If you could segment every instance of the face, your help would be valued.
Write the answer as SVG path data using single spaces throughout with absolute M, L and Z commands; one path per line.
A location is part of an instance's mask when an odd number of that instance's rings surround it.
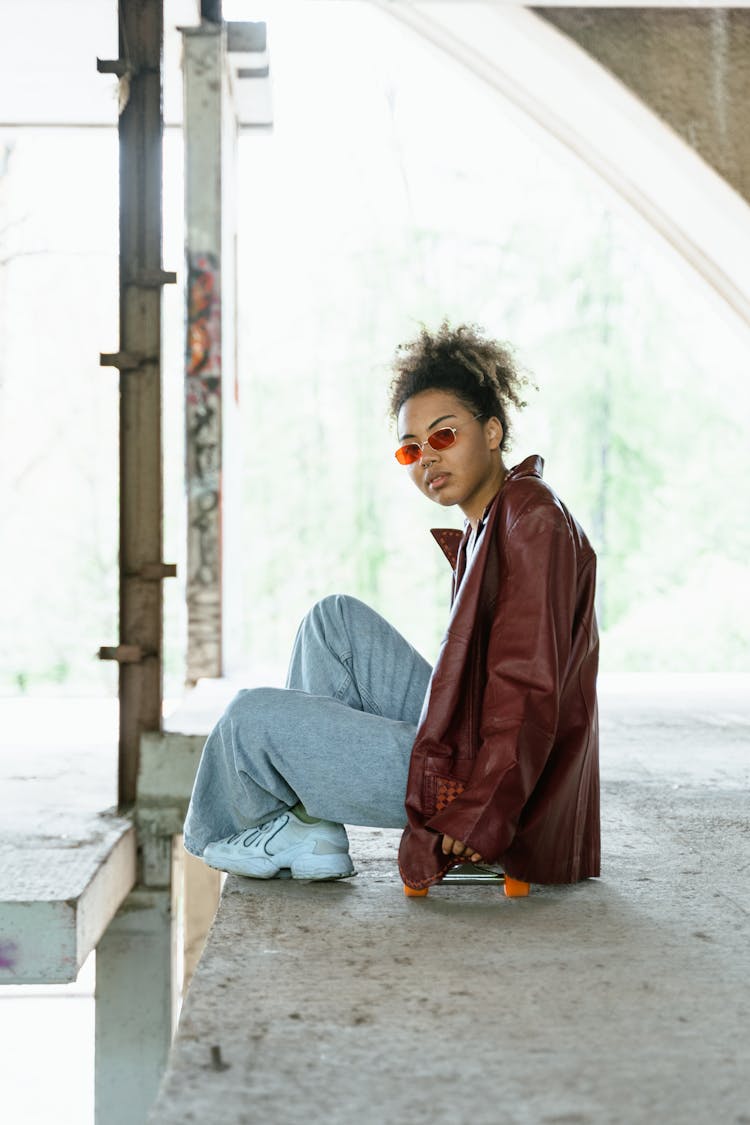
M 469 520 L 477 520 L 501 486 L 505 471 L 499 449 L 503 434 L 502 427 L 497 418 L 471 420 L 474 412 L 468 408 L 450 391 L 428 390 L 412 396 L 402 406 L 399 412 L 397 426 L 399 445 L 414 442 L 422 443 L 434 432 L 446 427 L 458 427 L 454 444 L 443 450 L 435 450 L 428 443 L 424 446 L 419 460 L 405 467 L 417 487 L 430 499 L 443 506 L 458 505 Z

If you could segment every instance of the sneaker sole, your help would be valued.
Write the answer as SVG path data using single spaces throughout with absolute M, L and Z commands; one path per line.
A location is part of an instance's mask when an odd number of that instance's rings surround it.
M 293 879 L 312 881 L 320 881 L 353 877 L 356 873 L 348 853 L 342 853 L 321 858 L 307 856 L 297 861 L 292 861 L 290 874 Z M 275 864 L 271 859 L 255 857 L 240 861 L 234 858 L 208 857 L 204 854 L 202 858 L 208 866 L 228 873 L 251 878 L 270 879 L 280 876 L 281 871 L 288 872 L 290 867 Z
M 331 879 L 349 878 L 357 874 L 348 854 L 342 853 L 325 857 L 315 857 L 313 861 L 308 855 L 301 860 L 291 864 L 291 874 L 294 879 L 319 881 Z

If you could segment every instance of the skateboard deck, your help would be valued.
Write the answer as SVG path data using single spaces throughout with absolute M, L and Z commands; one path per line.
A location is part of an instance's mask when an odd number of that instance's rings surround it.
M 529 896 L 530 884 L 513 878 L 499 870 L 479 864 L 465 863 L 454 867 L 448 871 L 436 885 L 447 884 L 497 884 L 502 886 L 505 896 L 511 898 Z M 408 897 L 425 897 L 429 892 L 430 887 L 417 890 L 404 885 L 404 894 Z

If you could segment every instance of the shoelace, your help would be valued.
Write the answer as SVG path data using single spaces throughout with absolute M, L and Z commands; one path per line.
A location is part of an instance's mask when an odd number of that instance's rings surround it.
M 243 842 L 243 846 L 248 847 L 261 840 L 264 836 L 268 836 L 276 826 L 284 813 L 261 825 L 249 830 L 243 830 L 226 838 L 226 843 L 230 844 L 238 841 L 244 837 Z

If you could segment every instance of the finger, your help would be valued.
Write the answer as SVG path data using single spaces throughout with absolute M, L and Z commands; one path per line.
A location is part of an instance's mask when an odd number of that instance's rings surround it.
M 452 850 L 454 854 L 459 856 L 463 854 L 465 850 L 465 846 L 462 841 L 456 840 L 453 844 Z
M 452 850 L 454 845 L 454 839 L 447 835 L 443 835 L 442 842 L 442 851 L 446 854 L 450 854 Z

